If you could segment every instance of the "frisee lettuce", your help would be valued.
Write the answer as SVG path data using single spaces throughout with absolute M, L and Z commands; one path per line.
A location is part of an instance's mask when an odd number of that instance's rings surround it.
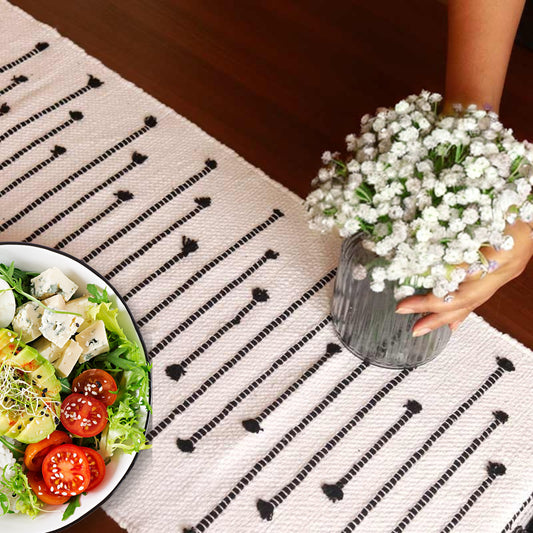
M 119 391 L 117 399 L 108 409 L 108 424 L 102 435 L 100 442 L 100 450 L 104 456 L 111 456 L 117 448 L 126 453 L 132 453 L 151 447 L 147 444 L 143 428 L 141 424 L 144 415 L 143 406 L 146 410 L 151 411 L 151 407 L 149 403 L 149 377 L 150 369 L 139 345 L 129 340 L 118 322 L 118 310 L 111 307 L 111 302 L 103 301 L 90 307 L 89 314 L 92 320 L 103 320 L 107 332 L 111 351 L 94 358 L 85 364 L 83 370 L 89 367 L 97 367 L 107 371 L 117 379 Z M 103 293 L 94 290 L 90 293 L 95 295 L 95 299 L 103 300 Z
M 37 497 L 31 488 L 27 477 L 24 473 L 22 467 L 18 462 L 12 466 L 6 465 L 3 470 L 0 480 L 0 485 L 3 489 L 0 495 L 4 493 L 5 498 L 0 498 L 0 504 L 2 508 L 3 514 L 11 512 L 8 505 L 6 508 L 7 494 L 13 494 L 16 498 L 15 508 L 20 512 L 28 515 L 33 519 L 40 513 L 42 506 Z M 9 467 L 12 471 L 10 478 L 7 477 L 7 470 Z
M 107 456 L 112 455 L 117 449 L 121 450 L 125 453 L 131 453 L 150 448 L 146 441 L 144 430 L 140 425 L 138 403 L 132 395 L 127 394 L 119 401 L 108 407 L 108 424 L 102 434 L 100 442 L 100 450 Z

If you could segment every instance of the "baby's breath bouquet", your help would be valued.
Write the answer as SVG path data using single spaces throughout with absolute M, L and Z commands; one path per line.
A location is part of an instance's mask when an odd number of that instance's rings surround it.
M 464 109 L 456 105 L 454 115 L 440 116 L 438 110 L 442 96 L 424 91 L 419 95 L 412 95 L 396 104 L 394 108 L 380 108 L 374 116 L 364 115 L 359 135 L 347 135 L 347 154 L 344 158 L 338 153 L 324 152 L 322 166 L 313 182 L 315 188 L 306 201 L 312 227 L 322 230 L 337 230 L 343 238 L 362 232 L 364 247 L 375 254 L 376 260 L 366 265 L 357 265 L 352 273 L 356 279 L 370 276 L 371 290 L 382 292 L 387 282 L 392 283 L 397 300 L 412 295 L 418 289 L 432 290 L 436 296 L 441 298 L 456 290 L 468 273 L 492 268 L 482 253 L 482 247 L 510 250 L 514 245 L 512 237 L 506 234 L 506 225 L 519 220 L 533 222 L 533 145 L 515 140 L 512 130 L 504 128 L 496 113 L 471 106 Z

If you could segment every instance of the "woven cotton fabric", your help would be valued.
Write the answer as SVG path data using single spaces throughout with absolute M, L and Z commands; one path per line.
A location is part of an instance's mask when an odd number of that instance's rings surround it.
M 366 365 L 340 346 L 328 316 L 340 241 L 308 230 L 301 200 L 184 118 L 123 79 L 56 32 L 6 2 L 0 1 L 0 239 L 33 242 L 59 248 L 85 261 L 100 272 L 124 295 L 141 329 L 153 367 L 153 412 L 149 436 L 153 448 L 141 454 L 133 469 L 103 509 L 131 533 L 158 531 L 316 533 L 359 531 L 363 533 L 511 532 L 530 517 L 533 488 L 532 352 L 472 315 L 434 362 L 413 371 L 386 370 Z

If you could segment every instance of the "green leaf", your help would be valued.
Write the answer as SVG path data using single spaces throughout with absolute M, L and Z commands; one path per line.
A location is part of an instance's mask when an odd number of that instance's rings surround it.
M 95 306 L 91 306 L 88 312 L 90 316 L 93 320 L 103 320 L 106 330 L 107 330 L 117 335 L 120 339 L 127 340 L 127 338 L 124 332 L 118 322 L 117 315 L 118 317 L 118 309 L 114 308 L 112 310 L 110 302 L 102 302 Z
M 100 290 L 96 285 L 92 284 L 87 284 L 87 291 L 92 295 L 88 299 L 90 302 L 98 304 L 105 303 L 110 303 L 109 297 L 106 289 Z
M 18 448 L 4 437 L 0 436 L 0 443 L 1 443 L 11 451 L 15 457 L 16 458 L 22 457 L 24 454 L 24 450 Z
M 10 504 L 9 499 L 6 494 L 2 492 L 1 494 L 0 492 L 0 505 L 2 513 L 1 512 L 2 515 L 14 512 L 10 510 Z
M 0 481 L 0 488 L 3 487 L 2 493 L 12 494 L 17 498 L 15 503 L 16 509 L 20 512 L 29 515 L 32 519 L 39 514 L 41 510 L 41 504 L 29 484 L 27 477 L 24 473 L 22 467 L 19 463 L 16 463 L 10 467 L 12 474 L 8 479 L 7 474 L 8 464 L 4 467 Z
M 140 423 L 143 415 L 142 406 L 151 411 L 149 400 L 149 377 L 150 369 L 139 345 L 129 340 L 118 322 L 118 310 L 111 307 L 111 303 L 103 302 L 96 306 L 91 306 L 89 314 L 93 320 L 103 320 L 113 350 L 98 356 L 89 361 L 86 365 L 103 369 L 113 375 L 117 381 L 119 391 L 117 399 L 108 409 L 109 422 L 101 437 L 100 449 L 106 455 L 112 455 L 117 448 L 126 453 L 132 453 L 148 448 L 144 431 Z
M 80 495 L 78 494 L 69 500 L 69 503 L 63 514 L 62 521 L 68 520 L 67 519 L 71 516 L 72 516 L 74 512 L 77 507 L 80 507 Z
M 152 447 L 147 444 L 144 432 L 139 422 L 140 412 L 138 408 L 138 399 L 130 393 L 127 393 L 120 401 L 108 407 L 108 424 L 102 435 L 101 444 L 101 449 L 105 450 L 106 455 L 112 455 L 117 449 L 121 450 L 125 453 L 131 453 Z
M 36 300 L 30 294 L 30 280 L 39 274 L 23 271 L 15 267 L 13 261 L 9 266 L 0 263 L 0 278 L 7 282 L 13 290 L 17 305 L 18 306 L 29 300 Z
M 69 394 L 72 392 L 70 383 L 69 379 L 65 377 L 66 378 L 59 378 L 59 380 L 61 384 L 61 390 L 60 392 L 64 394 Z

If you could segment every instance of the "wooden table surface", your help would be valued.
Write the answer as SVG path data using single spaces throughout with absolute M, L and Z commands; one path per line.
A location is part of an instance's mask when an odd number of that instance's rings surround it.
M 435 0 L 335 0 L 94 0 L 10 0 L 37 18 L 52 26 L 110 67 L 207 131 L 275 179 L 302 196 L 309 191 L 309 183 L 320 163 L 320 154 L 326 149 L 344 149 L 344 136 L 356 130 L 361 115 L 383 105 L 392 105 L 405 95 L 425 89 L 443 91 L 446 37 L 446 7 Z M 532 309 L 533 295 L 533 263 L 524 274 L 503 288 L 477 312 L 497 328 L 508 333 L 533 349 Z M 515 45 L 501 109 L 502 120 L 521 138 L 533 137 L 533 52 Z M 122 530 L 100 509 L 65 531 L 71 533 L 115 533 Z

